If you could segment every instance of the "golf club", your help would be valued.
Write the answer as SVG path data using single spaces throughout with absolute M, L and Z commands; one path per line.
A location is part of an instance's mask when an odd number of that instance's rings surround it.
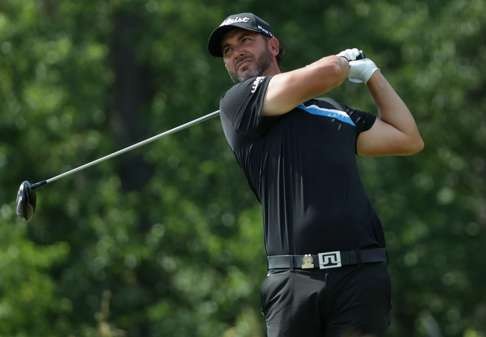
M 35 211 L 36 205 L 36 196 L 34 190 L 38 188 L 70 175 L 107 160 L 145 145 L 166 136 L 185 129 L 191 126 L 202 122 L 214 117 L 220 113 L 219 109 L 210 113 L 178 126 L 124 148 L 75 168 L 45 180 L 34 183 L 30 183 L 29 181 L 23 181 L 20 185 L 17 195 L 16 202 L 16 214 L 27 221 L 31 219 Z

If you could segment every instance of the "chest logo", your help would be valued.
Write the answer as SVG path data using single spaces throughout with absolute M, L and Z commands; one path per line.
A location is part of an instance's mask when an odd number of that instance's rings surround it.
M 258 76 L 260 77 L 256 77 L 256 78 L 252 84 L 251 88 L 251 92 L 252 94 L 256 92 L 257 89 L 260 84 L 264 79 L 266 77 L 262 76 Z

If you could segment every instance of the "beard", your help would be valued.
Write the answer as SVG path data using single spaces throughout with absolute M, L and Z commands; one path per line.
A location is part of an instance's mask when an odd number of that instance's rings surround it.
M 263 75 L 270 66 L 272 61 L 272 55 L 269 49 L 267 47 L 262 53 L 256 60 L 256 62 L 249 65 L 246 70 L 238 72 L 232 72 L 228 69 L 228 73 L 233 82 L 242 82 L 250 78 Z

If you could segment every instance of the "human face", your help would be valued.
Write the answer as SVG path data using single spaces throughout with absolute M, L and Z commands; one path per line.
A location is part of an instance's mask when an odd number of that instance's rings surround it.
M 260 34 L 240 29 L 235 29 L 227 33 L 223 39 L 222 46 L 222 51 L 224 63 L 229 75 L 234 82 L 240 82 L 252 77 L 263 75 L 268 70 L 272 63 L 273 56 L 269 48 L 267 40 Z

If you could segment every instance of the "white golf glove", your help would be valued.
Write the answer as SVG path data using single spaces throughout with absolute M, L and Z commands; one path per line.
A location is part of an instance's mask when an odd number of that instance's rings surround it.
M 356 60 L 359 58 L 364 58 L 363 52 L 360 50 L 356 48 L 351 48 L 353 49 L 347 49 L 340 52 L 336 55 L 345 58 L 348 62 Z
M 354 60 L 349 62 L 350 70 L 349 68 L 348 79 L 349 81 L 355 83 L 364 83 L 366 84 L 373 74 L 378 68 L 374 62 L 368 58 L 364 58 L 366 59 Z

